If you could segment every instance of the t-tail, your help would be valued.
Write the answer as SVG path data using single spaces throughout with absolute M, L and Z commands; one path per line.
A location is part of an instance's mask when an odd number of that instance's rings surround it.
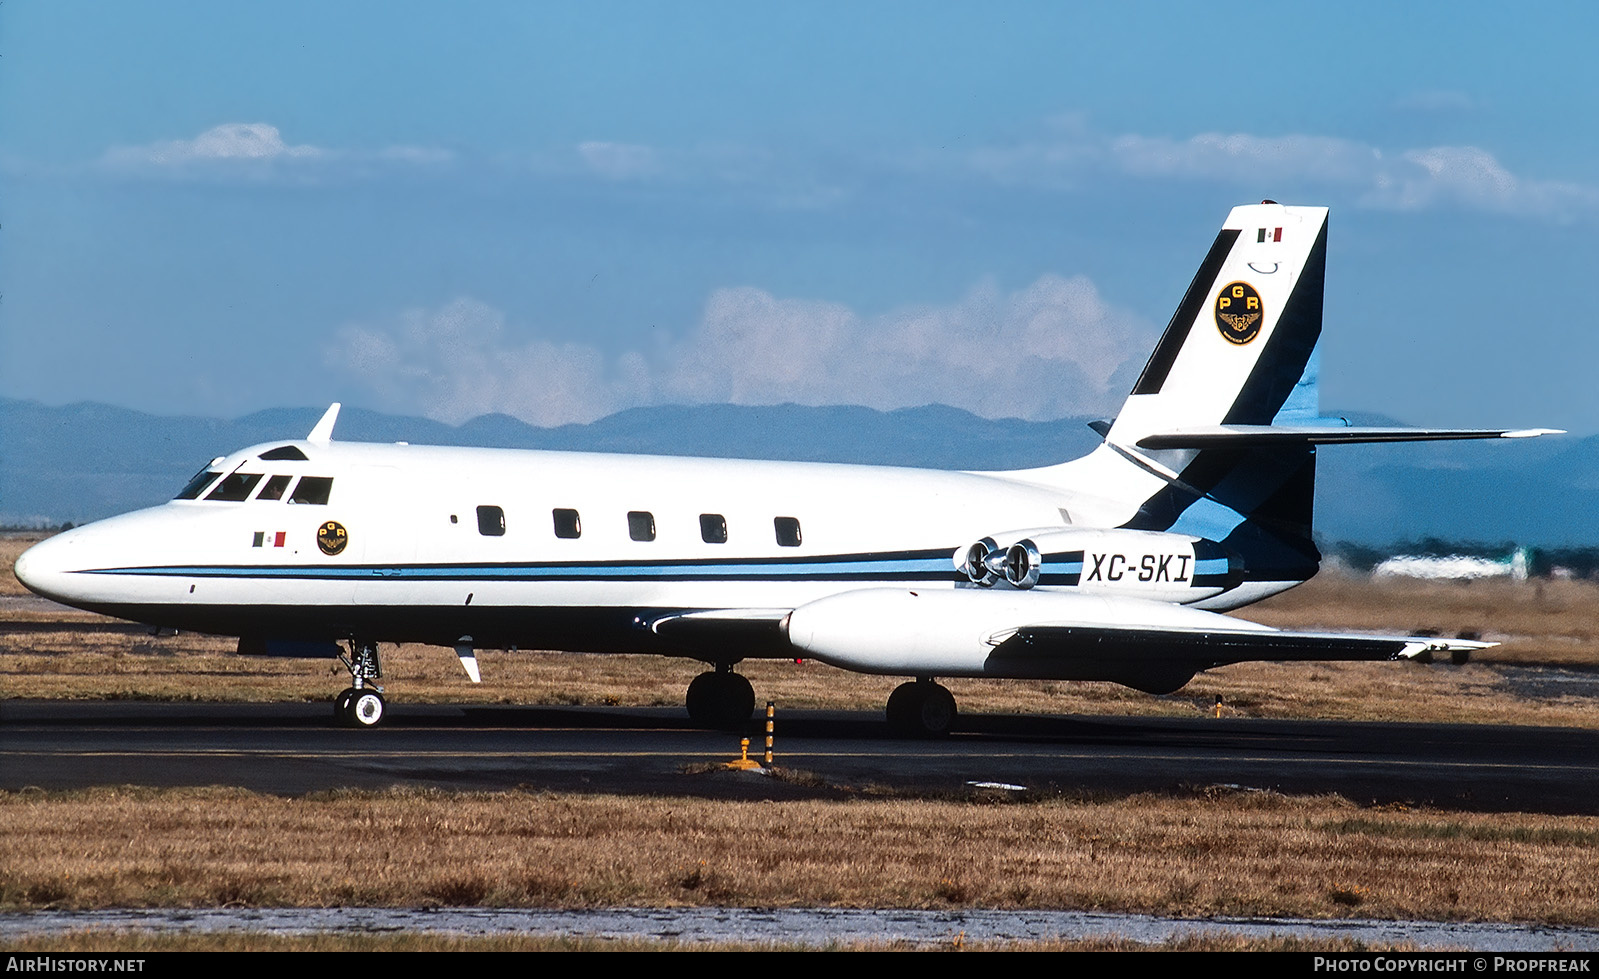
M 1310 578 L 1320 565 L 1312 530 L 1316 445 L 1338 442 L 1415 441 L 1533 435 L 1549 430 L 1522 431 L 1353 427 L 1342 419 L 1321 417 L 1317 387 L 1327 245 L 1327 209 L 1264 203 L 1233 208 L 1117 417 L 1102 429 L 1104 444 L 1087 458 L 1029 474 L 1092 496 L 1085 518 L 1099 525 L 1179 533 L 1219 542 L 1233 558 L 1244 586 L 1224 604 L 1242 604 Z

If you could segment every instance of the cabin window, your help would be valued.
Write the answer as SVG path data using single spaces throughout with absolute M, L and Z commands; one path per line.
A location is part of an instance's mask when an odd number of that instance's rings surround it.
M 705 542 L 718 544 L 726 543 L 728 538 L 726 521 L 724 516 L 719 514 L 701 514 L 699 518 L 702 538 Z
M 578 511 L 574 509 L 557 508 L 552 511 L 555 536 L 564 539 L 575 539 L 581 537 L 581 525 Z
M 245 501 L 263 474 L 248 474 L 236 472 L 225 477 L 205 499 L 228 502 Z
M 256 499 L 260 501 L 277 501 L 282 499 L 283 495 L 292 479 L 290 475 L 273 475 L 266 481 Z
M 653 513 L 646 511 L 629 511 L 627 516 L 630 538 L 635 541 L 653 541 L 656 537 L 656 528 Z
M 207 469 L 203 469 L 190 480 L 175 498 L 179 500 L 195 500 L 206 487 L 222 473 Z
M 781 516 L 774 518 L 774 524 L 776 540 L 779 545 L 785 547 L 799 547 L 802 541 L 800 523 L 797 518 Z
M 333 479 L 329 477 L 306 476 L 301 478 L 295 488 L 290 498 L 290 503 L 299 504 L 325 505 L 328 501 Z
M 306 455 L 296 446 L 289 445 L 275 448 L 261 454 L 258 458 L 268 461 L 307 461 Z
M 504 536 L 506 529 L 504 513 L 502 507 L 490 505 L 481 505 L 476 508 L 478 527 L 480 534 L 486 536 Z

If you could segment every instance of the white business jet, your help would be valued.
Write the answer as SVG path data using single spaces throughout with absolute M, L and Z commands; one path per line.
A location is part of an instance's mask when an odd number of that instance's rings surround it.
M 32 547 L 16 563 L 16 574 L 34 592 L 68 605 L 161 627 L 240 637 L 240 653 L 339 656 L 353 679 L 336 700 L 336 714 L 352 726 L 376 726 L 385 714 L 379 644 L 409 642 L 452 647 L 477 682 L 476 648 L 663 654 L 700 659 L 710 667 L 688 686 L 687 711 L 698 723 L 735 727 L 751 718 L 755 693 L 734 667 L 745 658 L 812 658 L 849 670 L 910 678 L 888 698 L 888 721 L 907 735 L 948 732 L 957 708 L 939 676 L 1112 681 L 1155 694 L 1178 690 L 1199 671 L 1241 661 L 1381 660 L 1482 647 L 1472 641 L 1280 631 L 1221 614 L 1299 584 L 1315 574 L 1321 557 L 1311 537 L 1315 453 L 1317 444 L 1532 436 L 1549 432 L 1356 427 L 1318 416 L 1317 347 L 1322 325 L 1327 209 L 1265 203 L 1233 209 L 1118 416 L 1097 426 L 1104 443 L 1082 459 L 1042 468 L 1007 472 L 953 472 L 843 465 L 335 442 L 336 403 L 304 439 L 261 444 L 211 461 L 169 503 L 73 529 Z

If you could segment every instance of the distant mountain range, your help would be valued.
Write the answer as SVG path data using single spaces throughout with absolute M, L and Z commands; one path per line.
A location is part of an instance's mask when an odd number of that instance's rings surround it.
M 984 419 L 948 406 L 929 406 L 884 412 L 862 407 L 810 407 L 790 405 L 754 407 L 718 405 L 634 408 L 585 425 L 537 428 L 505 415 L 485 415 L 459 426 L 353 408 L 342 411 L 335 435 L 340 440 L 867 463 L 949 469 L 1010 469 L 1044 465 L 1083 455 L 1099 442 L 1085 417 L 1043 422 Z M 1599 546 L 1599 438 L 1552 437 L 1534 440 L 1330 447 L 1319 452 L 1317 530 L 1324 539 L 1378 545 L 1429 537 L 1460 541 L 1503 541 L 1543 547 Z M 158 416 L 96 403 L 49 407 L 33 402 L 0 398 L 0 525 L 49 526 L 93 520 L 165 501 L 211 458 L 256 443 L 305 436 L 324 408 L 273 408 L 232 420 Z M 1348 414 L 1360 424 L 1398 424 L 1379 415 Z

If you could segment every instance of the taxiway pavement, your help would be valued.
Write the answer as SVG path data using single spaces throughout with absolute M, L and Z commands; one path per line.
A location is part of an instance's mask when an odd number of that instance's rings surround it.
M 1362 804 L 1400 802 L 1472 810 L 1599 814 L 1599 732 L 1558 728 L 1231 719 L 998 715 L 963 715 L 953 736 L 933 741 L 896 738 L 878 713 L 805 711 L 778 713 L 775 762 L 789 777 L 769 778 L 723 771 L 715 766 L 738 755 L 740 735 L 694 727 L 680 708 L 462 706 L 394 703 L 383 727 L 365 731 L 338 727 L 327 704 L 258 704 L 0 701 L 0 789 L 70 789 L 101 785 L 226 785 L 288 796 L 342 787 L 430 786 L 474 790 L 531 789 L 775 799 L 842 795 L 866 786 L 939 793 L 970 791 L 976 782 L 1023 787 L 1033 792 L 1102 793 L 1228 789 L 1340 794 Z M 764 718 L 750 724 L 751 755 L 760 756 Z

